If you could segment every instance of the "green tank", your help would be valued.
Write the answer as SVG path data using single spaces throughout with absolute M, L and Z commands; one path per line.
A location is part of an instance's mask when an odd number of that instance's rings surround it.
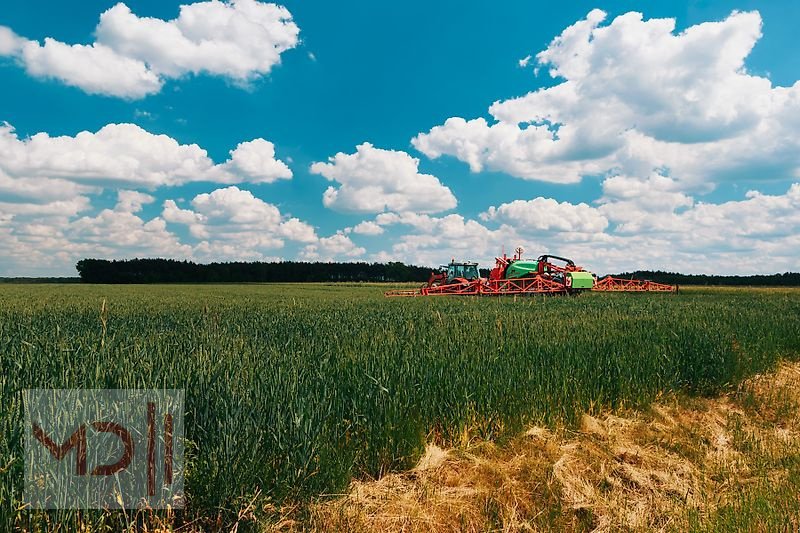
M 594 284 L 594 279 L 593 275 L 589 272 L 570 272 L 566 274 L 571 278 L 571 282 L 570 287 L 573 289 L 591 289 Z
M 509 265 L 506 271 L 506 278 L 511 279 L 525 277 L 536 274 L 538 270 L 538 261 L 521 261 L 516 261 Z

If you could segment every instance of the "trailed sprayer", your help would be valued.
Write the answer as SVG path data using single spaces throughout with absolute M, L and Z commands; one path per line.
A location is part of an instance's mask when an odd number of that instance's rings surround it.
M 386 297 L 413 296 L 460 295 L 482 295 L 575 294 L 586 291 L 605 292 L 677 292 L 677 286 L 664 284 L 643 280 L 619 278 L 608 276 L 598 279 L 596 275 L 575 264 L 571 259 L 548 254 L 539 256 L 536 260 L 522 259 L 523 249 L 517 248 L 513 257 L 509 257 L 504 253 L 502 257 L 497 257 L 495 266 L 489 273 L 488 278 L 481 277 L 477 262 L 452 262 L 447 265 L 443 265 L 438 272 L 433 272 L 427 283 L 419 289 L 401 290 L 393 290 L 385 292 Z

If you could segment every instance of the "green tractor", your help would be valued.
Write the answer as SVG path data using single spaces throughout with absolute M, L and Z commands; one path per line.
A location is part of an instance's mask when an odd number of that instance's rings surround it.
M 442 265 L 439 272 L 432 272 L 426 287 L 430 287 L 460 283 L 464 283 L 476 280 L 480 278 L 480 274 L 477 262 L 457 262 L 453 259 L 449 265 Z

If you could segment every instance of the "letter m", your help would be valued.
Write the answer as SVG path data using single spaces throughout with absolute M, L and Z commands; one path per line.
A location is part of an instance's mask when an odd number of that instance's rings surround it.
M 80 476 L 86 475 L 87 463 L 87 455 L 86 432 L 85 426 L 82 423 L 60 446 L 48 436 L 37 423 L 32 422 L 33 436 L 46 447 L 54 458 L 59 461 L 63 459 L 69 451 L 75 448 L 76 474 Z

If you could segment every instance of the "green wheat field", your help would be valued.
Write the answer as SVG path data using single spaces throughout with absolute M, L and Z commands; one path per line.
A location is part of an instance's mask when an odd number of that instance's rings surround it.
M 680 294 L 584 294 L 575 297 L 435 298 L 385 299 L 386 286 L 374 284 L 97 286 L 79 285 L 7 285 L 0 287 L 0 529 L 39 529 L 61 524 L 66 532 L 79 521 L 115 529 L 131 518 L 120 513 L 63 511 L 31 512 L 21 509 L 23 482 L 23 388 L 183 388 L 186 400 L 187 507 L 177 519 L 187 521 L 200 517 L 229 524 L 254 499 L 279 505 L 343 492 L 352 478 L 368 478 L 413 466 L 427 443 L 454 444 L 466 435 L 502 441 L 530 425 L 573 424 L 580 413 L 610 408 L 645 406 L 664 391 L 680 390 L 699 395 L 714 394 L 800 354 L 800 290 L 682 288 Z

